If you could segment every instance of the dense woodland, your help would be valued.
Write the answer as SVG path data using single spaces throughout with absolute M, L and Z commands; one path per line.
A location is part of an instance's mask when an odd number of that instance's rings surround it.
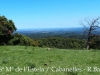
M 52 37 L 48 38 L 45 38 L 39 39 L 39 46 L 42 47 L 53 47 L 58 48 L 71 49 L 81 49 L 85 48 L 85 45 L 86 41 L 84 40 L 72 38 L 68 38 L 58 37 Z
M 13 21 L 12 20 L 8 20 L 5 16 L 0 16 L 0 45 L 18 45 L 29 46 L 44 47 L 57 48 L 72 49 L 82 49 L 86 48 L 86 45 L 87 41 L 86 43 L 87 39 L 86 36 L 82 37 L 82 35 L 78 35 L 76 32 L 73 36 L 73 34 L 67 37 L 61 36 L 63 35 L 59 36 L 61 35 L 57 36 L 58 35 L 54 36 L 55 35 L 51 36 L 50 36 L 42 38 L 33 38 L 30 36 L 29 38 L 28 36 L 17 33 L 12 33 L 18 29 L 16 28 Z M 100 36 L 96 36 L 92 38 L 90 44 L 90 48 L 93 49 L 100 49 Z M 65 36 L 67 35 L 67 31 L 66 33 Z M 32 36 L 34 36 L 33 34 Z
M 35 39 L 37 38 L 34 39 L 33 37 L 33 39 L 21 34 L 15 33 L 12 38 L 8 43 L 8 45 L 18 45 L 29 46 L 44 47 L 56 48 L 71 49 L 85 49 L 86 47 L 86 39 L 72 38 L 58 37 L 51 37 L 43 38 Z M 91 41 L 91 43 L 90 48 L 93 49 L 100 49 L 100 37 L 94 37 Z

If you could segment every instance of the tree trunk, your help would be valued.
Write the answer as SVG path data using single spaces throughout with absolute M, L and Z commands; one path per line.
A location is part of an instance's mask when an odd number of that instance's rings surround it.
M 88 33 L 87 45 L 87 50 L 91 49 L 90 48 L 90 43 L 91 35 L 92 27 L 91 25 Z
M 87 50 L 89 50 L 90 46 L 88 44 L 87 46 Z

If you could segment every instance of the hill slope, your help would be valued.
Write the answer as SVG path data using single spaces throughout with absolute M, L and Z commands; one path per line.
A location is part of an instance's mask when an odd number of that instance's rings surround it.
M 94 67 L 100 67 L 100 54 L 98 50 L 88 50 L 90 51 L 84 50 L 76 50 L 60 49 L 52 48 L 51 50 L 47 50 L 47 48 L 28 47 L 22 46 L 1 46 L 0 49 L 0 65 L 1 63 L 0 69 L 1 75 L 98 75 L 100 74 L 99 70 L 95 69 L 94 71 Z M 77 72 L 76 70 L 77 68 Z M 93 69 L 90 69 L 91 68 Z

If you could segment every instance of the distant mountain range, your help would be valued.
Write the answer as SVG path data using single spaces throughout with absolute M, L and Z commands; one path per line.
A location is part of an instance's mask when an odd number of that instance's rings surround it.
M 86 28 L 80 27 L 76 27 L 78 28 L 46 28 L 32 29 L 19 29 L 15 32 L 13 33 L 19 33 L 27 36 L 31 38 L 39 38 L 52 37 L 71 37 L 69 38 L 74 37 L 78 38 L 76 37 L 81 38 L 83 37 L 83 33 L 85 29 Z M 96 30 L 95 32 L 99 34 L 100 33 L 100 29 Z

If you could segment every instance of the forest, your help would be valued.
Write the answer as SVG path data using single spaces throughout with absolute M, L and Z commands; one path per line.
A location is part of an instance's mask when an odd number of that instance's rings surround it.
M 44 47 L 56 48 L 67 49 L 84 49 L 86 48 L 87 40 L 88 39 L 87 34 L 84 36 L 81 34 L 83 33 L 78 31 L 78 34 L 77 32 L 75 33 L 66 31 L 65 33 L 61 32 L 64 34 L 59 34 L 60 30 L 55 36 L 53 33 L 53 32 L 51 33 L 45 34 L 41 33 L 33 34 L 26 33 L 28 34 L 23 34 L 16 32 L 17 28 L 15 26 L 13 21 L 12 20 L 8 20 L 5 16 L 0 16 L 0 45 L 18 45 L 29 46 Z M 88 40 L 91 42 L 89 44 L 90 48 L 91 49 L 100 49 L 100 37 L 99 35 L 97 36 L 93 36 L 92 39 Z M 100 31 L 96 32 L 99 33 L 99 32 Z

